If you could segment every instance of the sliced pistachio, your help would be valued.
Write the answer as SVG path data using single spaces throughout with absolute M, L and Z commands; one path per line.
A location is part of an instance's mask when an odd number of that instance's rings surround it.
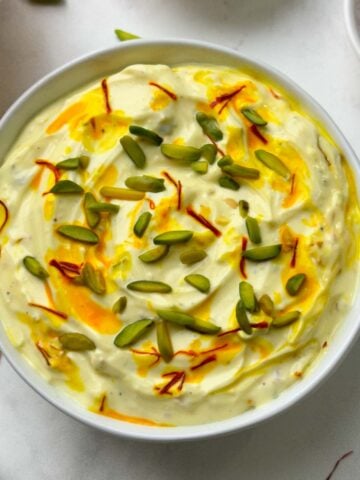
M 141 238 L 144 234 L 149 224 L 152 217 L 152 214 L 149 212 L 145 212 L 140 215 L 135 224 L 133 230 L 135 235 L 139 238 Z
M 134 322 L 134 323 L 130 324 L 123 328 L 115 338 L 114 343 L 118 348 L 122 348 L 130 345 L 134 343 L 139 340 L 142 336 L 146 334 L 155 322 L 151 319 L 146 319 L 146 318 Z
M 246 334 L 251 335 L 252 333 L 252 328 L 248 319 L 245 307 L 242 301 L 240 300 L 239 300 L 236 306 L 236 315 L 237 321 L 240 327 Z
M 263 126 L 267 125 L 267 121 L 264 120 L 259 113 L 255 110 L 249 107 L 245 107 L 241 109 L 241 111 L 246 118 L 253 124 L 259 126 Z
M 239 290 L 240 298 L 246 310 L 250 311 L 251 312 L 255 312 L 257 308 L 257 302 L 253 287 L 252 286 L 249 282 L 243 281 L 239 283 Z
M 164 179 L 157 178 L 151 176 L 143 175 L 141 176 L 136 176 L 128 177 L 125 181 L 126 186 L 131 189 L 142 192 L 150 192 L 157 193 L 165 190 Z
M 245 200 L 240 200 L 239 203 L 239 210 L 241 217 L 246 218 L 248 214 L 249 210 L 250 207 L 248 202 Z
M 23 260 L 23 263 L 26 269 L 34 276 L 42 280 L 45 280 L 49 275 L 47 271 L 45 269 L 35 257 L 29 256 L 25 256 Z
M 88 207 L 91 212 L 100 213 L 113 213 L 115 214 L 119 212 L 120 207 L 117 205 L 111 203 L 105 202 L 96 202 L 92 204 L 92 205 Z
M 219 176 L 218 183 L 221 187 L 226 188 L 231 190 L 236 191 L 240 189 L 240 185 L 237 181 L 232 178 L 228 176 L 225 175 L 220 177 Z
M 286 284 L 286 289 L 290 296 L 296 296 L 299 292 L 303 286 L 307 278 L 306 274 L 300 273 L 289 278 Z
M 161 151 L 163 155 L 171 159 L 180 160 L 191 162 L 199 160 L 201 155 L 201 149 L 190 146 L 173 144 L 164 144 L 164 142 L 161 146 Z
M 163 138 L 160 136 L 155 132 L 140 126 L 136 125 L 131 125 L 129 128 L 130 133 L 148 141 L 158 146 L 163 142 Z
M 88 337 L 86 335 L 74 332 L 69 333 L 65 333 L 59 336 L 59 340 L 63 348 L 64 349 L 70 351 L 85 351 L 97 349 L 95 343 Z
M 145 154 L 142 149 L 136 141 L 129 135 L 126 135 L 119 140 L 125 152 L 128 156 L 133 162 L 137 168 L 141 169 L 145 168 L 146 160 Z
M 210 165 L 214 164 L 216 160 L 217 150 L 216 146 L 212 144 L 205 144 L 200 148 L 201 152 L 201 156 L 205 158 Z
M 247 216 L 245 221 L 248 234 L 250 239 L 253 243 L 257 244 L 261 243 L 262 239 L 260 230 L 259 225 L 256 219 L 252 217 L 248 216 Z
M 139 39 L 140 37 L 136 35 L 125 31 L 120 29 L 115 29 L 114 31 L 116 35 L 120 41 L 125 41 Z
M 199 262 L 203 260 L 207 255 L 206 251 L 200 248 L 193 247 L 187 249 L 180 254 L 180 262 L 186 265 L 191 265 Z
M 84 197 L 84 201 L 83 203 L 86 221 L 91 228 L 93 228 L 97 226 L 99 222 L 101 217 L 100 217 L 99 213 L 90 210 L 90 207 L 98 203 L 96 199 L 92 193 L 88 192 L 87 192 Z
M 274 328 L 279 328 L 287 326 L 296 321 L 300 318 L 302 312 L 298 311 L 291 311 L 284 314 L 276 316 L 273 320 L 271 326 L 276 327 Z
M 125 309 L 127 305 L 127 297 L 125 296 L 121 296 L 114 304 L 112 308 L 112 312 L 115 313 L 122 313 Z
M 144 199 L 146 193 L 126 188 L 113 187 L 107 186 L 103 186 L 100 191 L 101 195 L 105 197 L 117 199 L 124 200 L 136 201 Z
M 191 164 L 191 168 L 197 173 L 202 174 L 206 174 L 208 171 L 208 162 L 205 160 L 198 160 L 200 161 L 192 162 Z
M 222 167 L 222 171 L 232 176 L 244 178 L 249 179 L 258 179 L 260 175 L 260 174 L 259 170 L 242 166 L 237 164 L 232 164 L 230 165 L 226 165 Z
M 274 304 L 272 300 L 269 295 L 265 294 L 261 296 L 258 302 L 261 310 L 267 315 L 272 317 L 274 313 Z
M 234 162 L 232 158 L 228 155 L 226 155 L 222 157 L 222 158 L 218 160 L 217 165 L 221 168 L 232 165 Z
M 275 258 L 280 254 L 281 250 L 281 244 L 275 244 L 273 245 L 257 247 L 247 250 L 242 253 L 242 256 L 249 260 L 256 262 L 266 261 Z
M 222 329 L 214 324 L 210 322 L 202 320 L 177 310 L 165 309 L 160 309 L 156 312 L 162 319 L 174 324 L 182 326 L 201 333 L 214 334 L 218 333 Z
M 210 289 L 210 282 L 208 278 L 200 274 L 192 274 L 185 276 L 185 280 L 188 284 L 192 286 L 198 290 L 203 293 L 208 293 Z
M 81 279 L 84 285 L 97 294 L 102 295 L 106 292 L 106 283 L 103 274 L 100 269 L 95 269 L 91 263 L 86 262 L 83 267 L 81 271 Z
M 88 228 L 76 225 L 62 225 L 57 228 L 57 232 L 61 235 L 68 238 L 79 242 L 92 244 L 96 244 L 99 242 L 99 238 L 97 234 L 89 229 Z
M 74 182 L 70 180 L 60 180 L 50 189 L 50 193 L 57 194 L 82 194 L 84 190 L 81 186 Z
M 159 245 L 159 246 L 145 252 L 138 257 L 142 262 L 147 263 L 152 263 L 156 262 L 160 260 L 166 256 L 170 248 L 166 245 Z
M 82 156 L 69 158 L 64 160 L 57 163 L 56 166 L 58 169 L 69 170 L 86 169 L 89 164 L 90 160 L 91 159 L 87 156 L 83 155 Z
M 170 293 L 172 290 L 171 286 L 165 283 L 157 281 L 141 280 L 139 281 L 135 281 L 128 284 L 127 287 L 129 290 L 147 293 Z
M 157 236 L 153 239 L 154 244 L 159 245 L 171 245 L 188 242 L 193 236 L 193 232 L 192 231 L 184 230 L 180 230 L 178 231 L 171 231 L 165 232 Z
M 170 362 L 172 358 L 174 353 L 170 335 L 168 329 L 167 322 L 163 320 L 157 323 L 156 327 L 157 339 L 158 348 L 161 355 L 165 362 Z
M 197 112 L 196 119 L 203 131 L 203 133 L 215 142 L 223 140 L 223 134 L 219 127 L 217 120 L 212 116 L 206 114 L 202 112 Z
M 255 155 L 264 165 L 278 174 L 287 180 L 289 180 L 291 176 L 291 173 L 288 168 L 279 157 L 267 151 L 263 150 L 256 150 Z

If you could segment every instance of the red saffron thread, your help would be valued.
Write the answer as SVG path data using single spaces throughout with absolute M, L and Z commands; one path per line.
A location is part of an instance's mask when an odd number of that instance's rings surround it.
M 293 253 L 290 265 L 293 269 L 296 265 L 297 251 L 299 240 L 299 238 L 296 238 L 295 241 L 293 251 Z
M 269 141 L 265 138 L 256 125 L 252 124 L 249 128 L 252 133 L 259 139 L 263 142 L 261 143 L 267 144 L 268 142 Z
M 177 191 L 177 210 L 181 210 L 182 202 L 182 185 L 180 180 L 178 181 L 175 180 L 168 172 L 164 171 L 161 172 L 164 177 L 174 185 Z
M 178 355 L 185 355 L 195 357 L 199 356 L 197 355 L 199 354 L 192 350 L 180 350 L 174 353 L 174 357 Z
M 149 85 L 153 86 L 159 89 L 169 96 L 172 100 L 176 101 L 177 99 L 177 95 L 164 87 L 160 85 L 155 82 L 149 82 Z
M 105 404 L 107 397 L 108 396 L 104 395 L 103 396 L 101 400 L 99 408 L 99 412 L 103 412 L 105 408 Z
M 220 333 L 216 336 L 220 337 L 239 332 L 242 329 L 239 327 L 237 328 L 223 332 Z
M 217 347 L 203 351 L 200 352 L 200 355 L 211 353 L 215 351 L 217 351 L 225 348 L 229 345 L 226 343 L 224 344 L 223 344 Z
M 50 260 L 49 265 L 54 267 L 58 269 L 62 275 L 69 279 L 73 279 L 79 275 L 80 275 L 82 266 L 84 264 L 80 264 L 80 265 L 64 261 L 57 261 L 56 259 L 52 259 Z
M 219 230 L 202 215 L 197 213 L 193 210 L 191 206 L 186 207 L 186 212 L 193 218 L 205 227 L 211 231 L 213 232 L 216 237 L 220 237 L 222 234 Z
M 159 392 L 161 394 L 170 394 L 171 396 L 171 392 L 169 391 L 172 387 L 178 383 L 177 390 L 180 391 L 182 390 L 183 386 L 186 376 L 185 371 L 173 371 L 175 372 L 170 372 L 162 375 L 164 378 L 173 376 L 172 377 L 172 378 L 168 383 L 163 386 Z
M 216 148 L 219 154 L 223 156 L 225 156 L 225 152 L 218 146 L 216 142 L 207 135 L 206 135 L 210 141 Z
M 36 347 L 39 351 L 45 360 L 47 365 L 50 366 L 51 366 L 49 359 L 51 359 L 51 357 L 49 353 L 38 343 L 40 342 L 36 342 L 35 345 Z
M 222 112 L 227 106 L 232 99 L 246 87 L 246 85 L 244 85 L 239 88 L 233 92 L 221 95 L 215 98 L 215 100 L 210 103 L 210 108 L 214 108 L 218 105 L 223 104 L 218 113 L 221 114 Z
M 146 355 L 155 356 L 157 357 L 154 362 L 149 365 L 149 368 L 155 365 L 159 362 L 161 358 L 161 354 L 153 347 L 152 348 L 151 346 L 152 350 L 151 352 L 134 349 L 130 349 L 133 353 L 141 355 Z
M 274 98 L 278 99 L 283 98 L 278 94 L 271 88 L 269 88 L 270 93 L 271 93 Z
M 204 366 L 209 363 L 216 361 L 217 357 L 217 356 L 214 354 L 205 358 L 203 361 L 196 365 L 190 368 L 193 371 Z
M 0 205 L 4 208 L 5 212 L 5 217 L 3 222 L 0 227 L 0 234 L 3 229 L 8 221 L 9 217 L 9 211 L 5 203 L 1 200 L 0 201 Z
M 293 173 L 295 174 L 292 174 L 291 183 L 290 194 L 291 196 L 294 192 L 295 182 L 295 175 L 297 174 Z
M 265 321 L 261 321 L 263 322 L 251 323 L 250 324 L 252 328 L 262 329 L 265 329 L 269 327 L 269 323 Z
M 29 301 L 28 305 L 34 307 L 42 309 L 57 316 L 61 318 L 66 319 L 68 318 L 67 314 L 64 313 L 50 308 L 42 305 L 30 302 Z
M 90 124 L 92 128 L 94 131 L 95 133 L 96 129 L 96 122 L 95 117 L 92 117 L 90 120 Z
M 109 91 L 107 83 L 107 80 L 104 78 L 101 83 L 102 91 L 103 89 L 105 103 L 106 109 L 106 113 L 108 114 L 112 112 L 112 110 L 109 99 Z
M 245 258 L 242 254 L 240 262 L 240 272 L 243 278 L 247 279 L 247 275 L 245 269 Z M 248 240 L 247 237 L 242 237 L 242 249 L 241 251 L 242 253 L 246 251 L 247 245 Z
M 353 450 L 351 450 L 342 455 L 336 462 L 333 468 L 329 474 L 326 478 L 325 480 L 330 480 L 335 472 L 339 465 L 342 461 L 353 453 Z
M 40 159 L 39 159 L 35 161 L 36 164 L 47 168 L 53 172 L 55 178 L 55 182 L 58 182 L 59 178 L 60 180 L 61 173 L 57 167 L 48 161 Z
M 152 199 L 148 198 L 145 199 L 147 200 L 149 204 L 149 208 L 153 210 L 156 208 L 156 204 L 155 203 Z

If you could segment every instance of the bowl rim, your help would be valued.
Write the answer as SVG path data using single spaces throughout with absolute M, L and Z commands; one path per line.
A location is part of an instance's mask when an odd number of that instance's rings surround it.
M 316 389 L 343 360 L 360 333 L 360 314 L 348 328 L 351 333 L 341 341 L 340 346 L 333 350 L 332 356 L 327 355 L 327 362 L 322 361 L 322 367 L 316 368 L 300 382 L 293 385 L 284 390 L 279 397 L 255 409 L 227 419 L 211 423 L 168 428 L 137 425 L 108 418 L 90 412 L 64 394 L 44 380 L 28 363 L 10 342 L 3 326 L 0 321 L 0 348 L 10 364 L 23 380 L 41 396 L 64 413 L 87 425 L 117 436 L 133 439 L 163 442 L 193 440 L 229 434 L 252 427 L 278 415 L 297 403 Z M 139 50 L 143 48 L 172 47 L 189 49 L 189 58 L 191 54 L 191 48 L 199 48 L 214 54 L 223 54 L 230 64 L 230 57 L 235 61 L 250 66 L 284 88 L 284 91 L 300 100 L 300 104 L 316 119 L 320 119 L 326 130 L 339 147 L 351 166 L 356 182 L 356 186 L 360 185 L 360 165 L 353 150 L 335 123 L 321 106 L 305 91 L 287 76 L 265 62 L 247 57 L 234 50 L 204 41 L 167 38 L 156 40 L 135 40 L 85 54 L 61 66 L 44 76 L 28 89 L 13 103 L 0 120 L 0 133 L 4 130 L 15 114 L 23 108 L 37 92 L 62 74 L 76 67 L 104 56 L 116 54 L 120 50 Z M 351 311 L 346 317 L 355 311 L 360 312 L 360 296 L 355 294 Z M 18 134 L 23 129 L 24 125 L 17 127 Z M 341 338 L 338 330 L 334 336 Z M 69 94 L 75 87 L 68 89 Z
M 344 13 L 346 28 L 352 44 L 356 52 L 360 56 L 360 28 L 357 24 L 355 16 L 355 0 L 344 0 Z M 359 5 L 360 7 L 360 2 Z

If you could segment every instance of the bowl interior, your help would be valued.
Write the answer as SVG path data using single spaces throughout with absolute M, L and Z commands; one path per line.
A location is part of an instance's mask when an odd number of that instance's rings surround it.
M 360 181 L 359 165 L 353 152 L 333 122 L 315 101 L 285 76 L 273 69 L 243 57 L 233 51 L 208 44 L 199 42 L 171 40 L 153 41 L 136 40 L 122 44 L 114 48 L 90 54 L 59 69 L 42 80 L 20 97 L 4 116 L 0 124 L 0 158 L 4 158 L 24 126 L 33 118 L 36 113 L 60 97 L 93 80 L 120 70 L 129 65 L 137 63 L 161 63 L 172 65 L 183 63 L 205 63 L 240 68 L 259 73 L 300 101 L 305 111 L 320 121 L 338 145 L 352 167 L 357 185 Z M 163 441 L 193 439 L 226 433 L 248 427 L 271 417 L 292 405 L 319 384 L 342 358 L 356 337 L 360 326 L 360 297 L 356 295 L 355 304 L 338 330 L 326 353 L 317 363 L 311 374 L 285 391 L 275 400 L 258 408 L 227 420 L 209 424 L 185 427 L 166 428 L 141 426 L 114 420 L 90 413 L 61 392 L 52 387 L 36 373 L 11 344 L 0 322 L 0 346 L 10 363 L 29 385 L 49 401 L 61 410 L 83 422 L 114 434 L 142 439 Z

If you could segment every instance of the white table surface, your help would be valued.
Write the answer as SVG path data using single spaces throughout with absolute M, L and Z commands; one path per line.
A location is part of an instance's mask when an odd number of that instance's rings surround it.
M 0 116 L 18 95 L 44 74 L 66 62 L 92 50 L 115 45 L 114 27 L 123 28 L 146 38 L 165 37 L 180 37 L 207 40 L 231 47 L 246 55 L 256 57 L 275 66 L 300 84 L 322 104 L 338 124 L 360 156 L 360 62 L 350 44 L 344 25 L 342 0 L 67 0 L 54 5 L 35 4 L 29 0 L 0 0 Z M 324 480 L 336 459 L 351 448 L 355 452 L 341 464 L 333 479 L 355 480 L 360 478 L 360 346 L 359 341 L 333 376 L 316 392 L 284 414 L 251 430 L 223 438 L 178 444 L 150 444 L 115 438 L 80 424 L 61 413 L 31 390 L 14 372 L 3 357 L 0 364 L 0 480 L 114 480 L 216 479 L 277 480 Z

